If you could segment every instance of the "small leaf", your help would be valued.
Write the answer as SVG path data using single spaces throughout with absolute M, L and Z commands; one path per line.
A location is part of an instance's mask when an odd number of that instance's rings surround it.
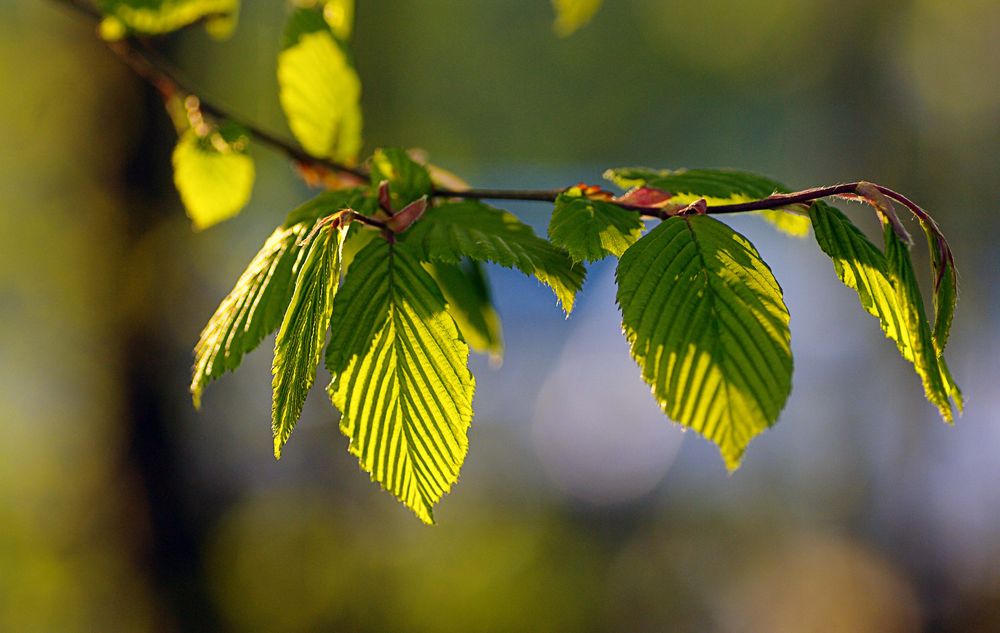
M 375 190 L 384 182 L 388 182 L 390 207 L 394 210 L 399 210 L 423 197 L 431 194 L 433 187 L 429 173 L 425 167 L 412 159 L 405 150 L 390 147 L 376 150 L 371 160 L 371 182 Z
M 554 28 L 558 35 L 565 37 L 571 34 L 590 21 L 601 7 L 603 0 L 552 0 L 553 7 L 556 13 Z
M 288 227 L 305 222 L 312 223 L 320 219 L 343 209 L 352 209 L 363 214 L 371 214 L 374 210 L 374 202 L 368 194 L 367 189 L 358 187 L 349 189 L 322 192 L 315 197 L 291 211 L 286 218 L 283 226 Z
M 187 130 L 179 139 L 173 153 L 174 181 L 188 215 L 192 219 L 195 229 L 201 230 L 237 215 L 249 201 L 255 177 L 254 160 L 246 152 L 246 138 L 230 143 L 218 132 L 213 132 L 204 137 L 199 137 L 194 130 Z
M 285 45 L 278 57 L 279 98 L 293 134 L 306 150 L 314 156 L 349 162 L 355 161 L 362 144 L 361 135 L 360 80 L 347 55 L 318 10 L 302 8 L 293 12 L 288 21 L 285 33 Z
M 626 210 L 614 204 L 562 193 L 556 200 L 548 231 L 552 243 L 567 250 L 575 261 L 597 261 L 609 255 L 620 257 L 628 247 L 641 237 L 644 225 L 638 212 Z
M 365 471 L 427 523 L 433 523 L 433 507 L 456 481 L 468 448 L 467 432 L 471 422 L 474 379 L 467 369 L 468 349 L 451 317 L 447 314 L 443 296 L 432 278 L 402 244 L 392 245 L 382 239 L 374 239 L 357 255 L 334 305 L 333 334 L 327 350 L 327 365 L 334 377 L 328 391 L 333 403 L 341 412 L 341 430 L 350 440 L 349 448 Z
M 177 30 L 207 17 L 205 28 L 214 37 L 227 37 L 234 28 L 240 4 L 239 0 L 98 0 L 98 7 L 106 17 L 100 27 L 101 36 L 107 40 L 116 40 L 124 38 L 130 33 L 158 35 Z
M 957 275 L 951 250 L 938 228 L 926 222 L 920 221 L 928 242 L 932 275 L 934 282 L 933 302 L 935 313 L 933 332 L 934 343 L 938 356 L 943 355 L 949 336 L 957 301 Z
M 567 253 L 535 235 L 532 229 L 511 214 L 475 201 L 461 201 L 446 203 L 428 210 L 421 219 L 401 239 L 413 248 L 422 261 L 439 261 L 457 263 L 464 257 L 482 261 L 490 261 L 506 267 L 513 267 L 528 275 L 533 275 L 553 290 L 567 314 L 571 312 L 576 292 L 581 288 L 585 275 L 583 267 L 575 263 Z
M 718 445 L 729 470 L 737 468 L 748 441 L 775 422 L 790 393 L 792 366 L 788 312 L 779 286 L 753 246 L 743 237 L 725 225 L 707 216 L 680 216 L 667 219 L 628 249 L 621 257 L 616 274 L 618 285 L 617 297 L 623 316 L 623 327 L 633 354 L 662 409 L 670 418 L 694 430 Z
M 354 0 L 326 0 L 323 6 L 323 17 L 330 28 L 339 40 L 346 41 L 350 38 L 353 29 L 355 6 Z
M 339 283 L 341 271 L 341 251 L 347 228 L 326 226 L 317 231 L 307 246 L 297 276 L 294 290 L 275 340 L 275 350 L 272 370 L 273 382 L 272 427 L 274 437 L 274 455 L 280 459 L 281 452 L 300 416 L 307 394 L 313 383 L 329 326 L 333 302 Z
M 943 419 L 949 423 L 954 422 L 950 399 L 954 401 L 960 412 L 963 407 L 962 394 L 952 379 L 943 358 L 939 359 L 930 326 L 928 322 L 911 260 L 908 246 L 898 234 L 892 222 L 883 216 L 885 247 L 888 275 L 894 289 L 903 319 L 904 326 L 908 329 L 913 350 L 913 361 L 915 368 L 923 383 L 925 394 L 929 402 L 937 407 Z
M 493 360 L 498 361 L 502 358 L 503 348 L 501 320 L 492 302 L 490 287 L 481 263 L 473 260 L 463 259 L 458 263 L 430 262 L 423 265 L 437 283 L 446 299 L 448 312 L 455 321 L 465 340 L 474 351 L 490 355 Z
M 671 203 L 690 204 L 703 197 L 708 205 L 743 203 L 765 198 L 775 193 L 785 193 L 789 191 L 785 186 L 769 178 L 755 174 L 733 170 L 716 170 L 698 169 L 670 171 L 637 167 L 608 169 L 604 174 L 605 178 L 624 188 L 648 186 L 672 193 Z M 778 209 L 755 212 L 779 230 L 795 237 L 804 237 L 808 235 L 810 223 L 808 216 L 801 214 L 793 206 Z

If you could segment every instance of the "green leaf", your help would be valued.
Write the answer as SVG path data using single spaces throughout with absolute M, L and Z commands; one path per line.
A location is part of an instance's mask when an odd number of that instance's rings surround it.
M 226 37 L 233 31 L 240 4 L 238 0 L 98 0 L 98 7 L 106 16 L 100 27 L 101 36 L 107 40 L 119 40 L 131 33 L 154 35 L 165 34 L 179 29 L 205 18 L 208 18 L 205 24 L 206 30 L 215 37 Z
M 201 333 L 195 348 L 195 360 L 190 388 L 195 408 L 200 407 L 202 393 L 206 385 L 226 372 L 236 370 L 245 354 L 250 352 L 270 333 L 279 327 L 292 293 L 293 267 L 300 249 L 298 243 L 310 230 L 310 225 L 280 227 L 274 231 L 240 277 L 232 291 L 225 297 Z
M 748 441 L 774 423 L 791 390 L 792 362 L 788 313 L 779 286 L 753 246 L 745 238 L 723 224 L 707 216 L 680 216 L 667 219 L 627 250 L 620 259 L 616 275 L 618 283 L 617 299 L 623 313 L 623 326 L 631 350 L 663 411 L 672 419 L 691 428 L 718 445 L 729 470 L 737 468 Z
M 423 265 L 438 284 L 446 300 L 448 312 L 455 321 L 466 342 L 477 352 L 487 354 L 498 361 L 502 358 L 503 349 L 501 321 L 492 301 L 490 288 L 481 263 L 473 260 L 463 259 L 458 263 L 430 262 Z
M 394 210 L 398 211 L 420 198 L 431 193 L 433 187 L 430 175 L 426 168 L 412 159 L 404 149 L 390 147 L 376 150 L 371 160 L 371 180 L 373 191 L 376 191 L 382 181 L 388 181 L 389 185 L 391 203 Z
M 928 344 L 930 336 L 919 291 L 916 286 L 908 249 L 894 232 L 891 249 L 887 237 L 887 252 L 893 252 L 895 259 L 890 260 L 839 210 L 821 201 L 812 203 L 810 214 L 817 241 L 820 247 L 833 261 L 836 273 L 843 283 L 856 291 L 862 306 L 867 312 L 878 319 L 885 335 L 895 342 L 902 357 L 911 363 L 923 382 L 928 399 L 940 409 L 942 400 L 947 404 L 948 393 L 954 398 L 958 407 L 962 407 L 961 394 L 951 378 L 943 359 L 933 353 L 933 343 Z M 946 419 L 950 419 L 950 407 L 941 410 Z
M 469 351 L 452 318 L 446 312 L 444 298 L 434 281 L 404 245 L 375 238 L 357 255 L 334 305 L 332 338 L 327 350 L 327 365 L 334 377 L 328 390 L 334 405 L 342 412 L 341 430 L 350 440 L 349 448 L 365 471 L 427 523 L 433 523 L 433 507 L 457 480 L 468 446 L 467 432 L 471 422 L 474 379 L 466 367 Z
M 187 130 L 179 139 L 172 156 L 175 184 L 187 212 L 197 230 L 201 230 L 237 215 L 249 201 L 254 183 L 255 171 L 253 159 L 246 153 L 246 138 L 242 137 L 234 142 L 227 141 L 222 134 L 215 132 L 201 138 L 192 130 Z
M 931 269 L 934 281 L 933 303 L 935 312 L 935 317 L 933 329 L 933 337 L 938 356 L 942 355 L 947 344 L 957 301 L 957 274 L 950 248 L 936 227 L 921 221 L 927 240 L 930 253 Z
M 903 319 L 903 323 L 909 332 L 914 366 L 923 383 L 925 395 L 929 402 L 937 407 L 943 419 L 949 423 L 953 422 L 951 399 L 961 412 L 963 405 L 962 395 L 942 358 L 938 357 L 931 329 L 928 323 L 908 247 L 893 228 L 891 222 L 883 220 L 887 269 Z
M 557 198 L 548 229 L 549 240 L 554 244 L 567 250 L 575 261 L 597 261 L 609 255 L 620 257 L 625 250 L 641 237 L 644 225 L 639 213 L 626 210 L 614 204 L 566 194 L 562 194 Z
M 590 21 L 601 7 L 603 0 L 551 0 L 556 14 L 554 28 L 557 34 L 564 37 L 571 34 Z
M 586 270 L 580 265 L 575 263 L 567 253 L 535 235 L 532 229 L 511 214 L 476 201 L 460 201 L 446 203 L 428 210 L 414 226 L 400 236 L 425 261 L 439 261 L 456 263 L 465 257 L 481 261 L 490 261 L 506 267 L 513 267 L 528 275 L 533 275 L 552 289 L 567 314 L 571 313 L 576 293 L 582 286 Z
M 273 378 L 272 428 L 274 436 L 274 455 L 280 459 L 281 452 L 300 416 L 307 394 L 313 383 L 329 326 L 333 303 L 339 284 L 341 269 L 341 251 L 347 228 L 328 225 L 316 231 L 307 247 L 296 278 L 295 287 L 276 338 L 272 370 Z
M 374 211 L 375 201 L 368 193 L 367 189 L 358 187 L 333 191 L 325 191 L 291 211 L 286 218 L 283 226 L 288 227 L 305 222 L 312 223 L 324 217 L 344 209 L 351 209 L 363 214 L 369 214 Z
M 285 34 L 285 46 L 278 57 L 279 98 L 293 134 L 306 151 L 315 156 L 348 162 L 355 161 L 362 144 L 361 135 L 360 80 L 346 53 L 317 9 L 298 9 L 289 17 Z
M 672 193 L 671 203 L 689 204 L 703 197 L 709 205 L 716 205 L 742 203 L 765 198 L 775 193 L 785 193 L 789 191 L 785 186 L 769 178 L 755 174 L 733 170 L 718 170 L 696 169 L 671 171 L 636 167 L 608 169 L 604 174 L 605 178 L 626 189 L 637 186 L 649 186 Z M 798 212 L 792 207 L 755 212 L 782 232 L 798 237 L 807 237 L 810 224 L 809 217 Z

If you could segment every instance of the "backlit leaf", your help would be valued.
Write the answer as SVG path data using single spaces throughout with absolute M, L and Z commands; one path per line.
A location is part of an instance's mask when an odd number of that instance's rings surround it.
M 206 30 L 215 37 L 224 37 L 230 34 L 234 27 L 240 4 L 239 0 L 98 0 L 98 7 L 106 16 L 100 27 L 101 36 L 108 40 L 119 40 L 131 33 L 154 35 L 164 34 L 184 27 L 204 18 L 208 18 L 205 24 Z
M 556 18 L 554 26 L 556 32 L 561 36 L 568 36 L 590 21 L 601 7 L 603 0 L 552 0 L 553 7 L 556 13 Z
M 360 80 L 345 51 L 318 10 L 302 8 L 293 12 L 286 27 L 285 46 L 278 56 L 278 68 L 279 98 L 292 132 L 305 149 L 314 156 L 349 162 L 355 161 L 362 144 L 361 135 Z
M 552 243 L 567 250 L 575 261 L 597 261 L 609 255 L 620 257 L 628 247 L 641 237 L 644 225 L 639 213 L 623 209 L 611 203 L 566 194 L 562 194 L 557 198 L 548 229 L 549 238 Z
M 464 257 L 482 261 L 490 261 L 506 267 L 513 267 L 528 275 L 533 275 L 552 289 L 567 314 L 572 310 L 576 292 L 581 288 L 586 271 L 564 251 L 536 236 L 531 228 L 509 213 L 475 201 L 460 201 L 446 203 L 428 210 L 422 219 L 408 231 L 401 235 L 401 239 L 411 246 L 423 261 L 439 261 L 456 263 Z
M 742 171 L 697 169 L 683 170 L 658 170 L 640 167 L 608 169 L 603 176 L 625 189 L 637 186 L 649 186 L 672 193 L 671 203 L 689 204 L 703 197 L 708 205 L 716 205 L 742 203 L 765 198 L 775 193 L 785 193 L 790 191 L 781 184 L 769 178 Z M 810 224 L 808 216 L 800 213 L 793 207 L 755 212 L 783 232 L 798 237 L 807 237 Z
M 175 184 L 186 210 L 196 229 L 203 229 L 237 215 L 249 201 L 254 183 L 255 171 L 253 159 L 245 152 L 245 140 L 236 143 L 228 142 L 217 131 L 201 138 L 192 130 L 187 130 L 179 139 L 172 156 Z
M 313 383 L 329 326 L 333 303 L 339 284 L 341 269 L 341 249 L 347 228 L 327 225 L 314 233 L 303 254 L 302 264 L 298 268 L 294 290 L 275 340 L 275 350 L 272 369 L 273 380 L 272 428 L 274 436 L 274 455 L 278 458 L 300 416 L 307 394 Z
M 498 361 L 502 356 L 503 349 L 501 321 L 493 304 L 489 284 L 480 262 L 464 259 L 458 263 L 432 262 L 423 264 L 439 286 L 445 298 L 448 310 L 466 341 L 474 351 L 487 354 Z
M 349 448 L 365 471 L 427 523 L 433 523 L 433 507 L 457 480 L 468 446 L 467 434 L 471 421 L 474 380 L 467 368 L 468 348 L 445 307 L 445 300 L 432 278 L 402 244 L 391 245 L 383 239 L 373 239 L 356 257 L 334 304 L 333 333 L 327 352 L 327 365 L 334 377 L 328 391 L 334 404 L 341 412 L 341 430 L 350 440 Z
M 792 365 L 788 314 L 780 288 L 754 247 L 743 237 L 724 224 L 706 216 L 681 216 L 667 219 L 627 250 L 621 257 L 616 274 L 624 330 L 634 357 L 659 404 L 670 418 L 694 430 L 718 445 L 729 470 L 736 469 L 750 439 L 773 424 L 790 394 Z
M 943 236 L 931 226 L 921 221 L 929 246 L 931 269 L 934 281 L 933 302 L 935 313 L 933 332 L 935 347 L 939 356 L 942 355 L 947 344 L 957 301 L 957 274 L 951 252 Z
M 952 399 L 961 413 L 963 406 L 962 394 L 952 378 L 943 358 L 938 356 L 930 326 L 928 323 L 908 248 L 888 221 L 884 221 L 884 234 L 887 269 L 903 319 L 903 323 L 909 332 L 913 355 L 914 366 L 923 383 L 925 394 L 929 402 L 937 407 L 943 419 L 950 424 L 953 420 L 951 405 Z
M 821 201 L 812 203 L 810 214 L 817 241 L 822 250 L 832 259 L 837 274 L 843 283 L 856 291 L 863 308 L 878 319 L 884 333 L 895 342 L 901 355 L 912 364 L 923 383 L 928 399 L 940 409 L 945 419 L 950 419 L 951 411 L 947 403 L 949 393 L 961 410 L 961 394 L 952 380 L 942 357 L 938 357 L 933 348 L 921 298 L 916 286 L 908 249 L 894 231 L 891 247 L 887 236 L 887 252 L 894 252 L 894 261 L 888 258 L 839 210 Z

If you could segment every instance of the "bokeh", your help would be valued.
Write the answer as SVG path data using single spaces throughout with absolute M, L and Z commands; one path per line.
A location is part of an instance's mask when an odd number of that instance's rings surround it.
M 240 217 L 205 232 L 193 232 L 170 182 L 169 155 L 175 137 L 158 99 L 96 38 L 92 23 L 50 0 L 7 0 L 0 10 L 0 385 L 0 631 L 82 631 L 363 631 L 1000 632 L 1000 294 L 996 283 L 1000 269 L 1000 5 L 994 0 L 669 0 L 609 0 L 592 23 L 568 39 L 554 36 L 548 1 L 358 1 L 355 53 L 364 84 L 367 143 L 424 148 L 435 162 L 482 186 L 553 187 L 598 179 L 605 166 L 734 167 L 759 171 L 797 188 L 866 178 L 905 192 L 937 216 L 957 255 L 961 293 L 948 359 L 969 406 L 952 429 L 923 401 L 919 381 L 812 242 L 779 235 L 754 218 L 733 219 L 771 265 L 789 303 L 796 366 L 792 395 L 777 425 L 750 444 L 742 469 L 729 476 L 713 446 L 661 416 L 628 355 L 615 305 L 612 262 L 593 266 L 574 315 L 565 320 L 547 289 L 508 270 L 489 269 L 505 330 L 506 354 L 502 367 L 476 357 L 476 414 L 461 480 L 428 528 L 370 481 L 347 452 L 331 406 L 316 388 L 280 463 L 271 457 L 269 341 L 207 392 L 200 414 L 187 397 L 192 346 L 202 326 L 264 238 L 288 210 L 311 195 L 283 158 L 260 148 L 253 201 Z M 285 7 L 274 0 L 245 0 L 237 33 L 220 44 L 195 28 L 156 43 L 207 96 L 287 136 L 276 95 L 275 64 Z M 542 205 L 508 207 L 543 231 L 549 211 Z M 858 223 L 875 229 L 867 209 L 851 206 Z

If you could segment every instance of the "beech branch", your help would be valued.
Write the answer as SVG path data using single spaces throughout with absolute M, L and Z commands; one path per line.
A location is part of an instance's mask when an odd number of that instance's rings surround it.
M 231 110 L 204 98 L 182 77 L 182 73 L 152 47 L 148 40 L 131 36 L 118 41 L 108 42 L 108 46 L 140 77 L 156 89 L 165 100 L 179 96 L 196 98 L 201 111 L 217 119 L 230 121 L 239 125 L 256 141 L 284 154 L 299 164 L 351 175 L 366 180 L 370 175 L 364 167 L 355 167 L 312 155 L 298 145 L 236 114 Z M 832 196 L 856 198 L 860 181 L 829 186 L 818 187 L 790 193 L 777 193 L 761 199 L 739 203 L 710 205 L 700 202 L 680 210 L 635 205 L 613 199 L 605 201 L 625 209 L 661 219 L 688 213 L 725 214 L 761 210 L 771 210 L 809 202 Z M 438 186 L 433 189 L 431 197 L 485 200 L 505 200 L 553 202 L 569 188 L 537 190 L 473 188 L 458 190 Z M 940 233 L 934 220 L 917 205 L 901 194 L 881 185 L 873 185 L 881 193 L 905 206 L 921 221 L 929 224 L 936 233 Z M 100 10 L 87 0 L 53 0 L 98 23 L 104 17 Z

